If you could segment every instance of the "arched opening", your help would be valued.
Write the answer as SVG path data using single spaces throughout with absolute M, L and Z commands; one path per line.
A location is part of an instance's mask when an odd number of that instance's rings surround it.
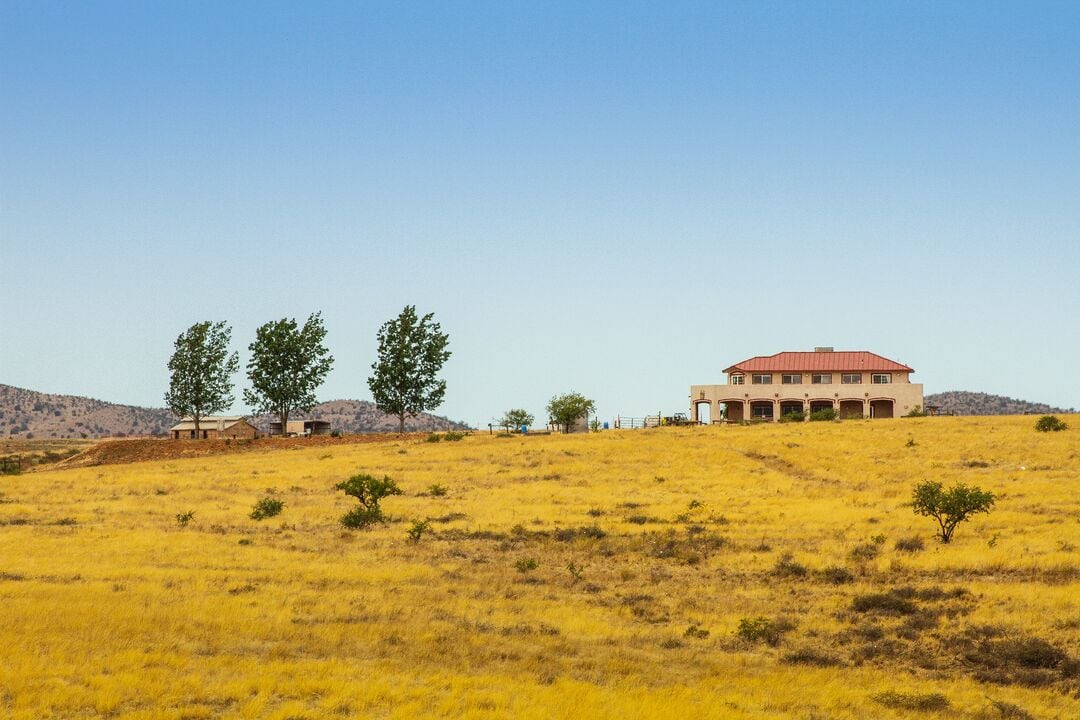
M 890 399 L 870 400 L 870 417 L 878 419 L 894 418 L 894 402 Z
M 863 419 L 863 401 L 850 399 L 848 400 L 841 400 L 839 411 L 841 419 Z
M 821 411 L 819 410 L 833 409 L 834 406 L 832 400 L 810 400 L 810 409 L 811 413 Z
M 774 420 L 774 405 L 772 401 L 751 401 L 751 418 L 758 420 L 769 421 Z
M 729 422 L 741 422 L 745 419 L 744 404 L 742 400 L 731 400 L 720 403 L 722 416 L 723 419 Z
M 699 401 L 694 402 L 694 415 L 693 419 L 698 422 L 704 424 L 711 424 L 711 401 Z
M 780 402 L 780 416 L 782 417 L 801 414 L 804 412 L 804 407 L 802 401 L 794 401 L 789 400 Z

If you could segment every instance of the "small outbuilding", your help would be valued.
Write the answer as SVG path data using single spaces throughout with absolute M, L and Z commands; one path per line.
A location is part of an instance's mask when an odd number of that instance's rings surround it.
M 331 425 L 329 421 L 312 419 L 310 420 L 291 420 L 287 422 L 286 429 L 286 434 L 290 436 L 311 435 L 329 435 L 331 432 Z M 269 431 L 271 435 L 281 435 L 281 421 L 271 421 L 269 425 Z
M 252 439 L 258 437 L 258 429 L 242 416 L 208 416 L 200 419 L 199 427 L 197 432 L 193 418 L 184 418 L 170 429 L 170 435 L 173 440 L 188 439 Z

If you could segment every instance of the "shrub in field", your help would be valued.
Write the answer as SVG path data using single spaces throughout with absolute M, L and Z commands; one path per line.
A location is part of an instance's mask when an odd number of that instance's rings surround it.
M 177 522 L 181 527 L 185 526 L 193 519 L 195 515 L 195 511 L 188 511 L 186 512 L 177 514 L 175 518 Z
M 904 416 L 910 418 L 919 417 L 923 417 L 928 414 L 923 410 L 922 406 L 916 405 Z
M 809 418 L 810 421 L 832 421 L 837 419 L 838 415 L 836 410 L 832 408 L 824 408 L 810 413 Z
M 903 710 L 931 711 L 944 709 L 950 706 L 949 700 L 943 695 L 939 693 L 920 694 L 904 693 L 893 691 L 887 691 L 870 696 L 872 700 L 886 707 Z
M 540 563 L 534 558 L 525 558 L 517 560 L 514 566 L 517 571 L 523 574 L 526 574 L 538 568 Z
M 912 553 L 919 552 L 925 549 L 925 545 L 923 539 L 917 536 L 910 536 L 896 541 L 895 548 L 898 551 Z
M 794 411 L 783 414 L 779 419 L 778 422 L 784 423 L 793 422 L 801 422 L 805 420 L 806 416 L 804 412 L 800 411 Z
M 429 495 L 436 497 L 444 497 L 447 493 L 447 489 L 443 486 L 436 483 L 429 486 Z
M 1039 418 L 1035 425 L 1036 431 L 1043 432 L 1054 432 L 1066 430 L 1068 427 L 1066 423 L 1055 416 L 1050 415 L 1046 415 Z
M 418 543 L 424 534 L 428 530 L 430 523 L 426 520 L 414 520 L 407 533 L 409 540 L 414 543 Z
M 849 583 L 854 580 L 854 575 L 847 569 L 841 566 L 831 566 L 824 568 L 821 572 L 821 576 L 828 582 L 836 585 Z
M 957 526 L 971 517 L 975 513 L 988 513 L 995 503 L 994 495 L 975 486 L 969 486 L 958 483 L 948 490 L 944 489 L 941 483 L 928 481 L 918 484 L 913 492 L 912 505 L 914 512 L 919 515 L 932 517 L 938 522 L 940 539 L 944 543 L 950 542 Z
M 735 634 L 746 642 L 755 643 L 763 642 L 772 646 L 778 645 L 784 634 L 794 629 L 795 625 L 792 621 L 782 618 L 775 620 L 763 617 L 755 618 L 741 618 Z
M 351 529 L 366 528 L 376 523 L 386 522 L 379 503 L 384 497 L 403 494 L 394 480 L 387 476 L 380 479 L 368 474 L 357 474 L 338 484 L 334 487 L 359 500 L 360 504 L 341 518 L 341 525 Z
M 258 521 L 279 515 L 282 511 L 284 507 L 284 503 L 280 499 L 269 497 L 264 497 L 256 502 L 249 516 L 252 519 Z
M 777 576 L 784 577 L 805 577 L 809 571 L 807 567 L 795 561 L 792 554 L 785 552 L 777 561 L 773 571 Z

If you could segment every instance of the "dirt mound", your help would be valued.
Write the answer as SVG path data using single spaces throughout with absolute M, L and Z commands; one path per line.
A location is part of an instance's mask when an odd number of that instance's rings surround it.
M 299 437 L 267 437 L 251 440 L 177 440 L 153 438 L 147 439 L 114 439 L 104 440 L 76 455 L 54 465 L 50 468 L 67 468 L 154 461 L 250 452 L 269 452 L 274 450 L 410 440 L 419 440 L 427 435 L 412 433 L 383 433 L 371 434 L 344 435 L 339 437 L 325 436 Z

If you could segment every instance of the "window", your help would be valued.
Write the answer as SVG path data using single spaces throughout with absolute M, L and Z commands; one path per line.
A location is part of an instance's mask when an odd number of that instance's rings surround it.
M 773 416 L 773 408 L 771 404 L 766 405 L 764 404 L 753 404 L 751 411 L 752 418 L 763 419 L 771 419 Z
M 891 383 L 891 374 L 885 373 L 877 373 L 872 375 L 872 384 L 887 384 Z
M 842 384 L 861 384 L 861 373 L 844 373 L 842 376 Z
M 832 374 L 812 374 L 812 384 L 832 384 Z
M 752 377 L 752 384 L 772 384 L 772 374 L 753 374 Z
M 801 374 L 782 374 L 782 384 L 802 384 L 802 378 Z
M 735 385 L 740 385 L 744 384 L 744 376 L 741 374 L 732 374 L 729 380 L 730 384 Z

